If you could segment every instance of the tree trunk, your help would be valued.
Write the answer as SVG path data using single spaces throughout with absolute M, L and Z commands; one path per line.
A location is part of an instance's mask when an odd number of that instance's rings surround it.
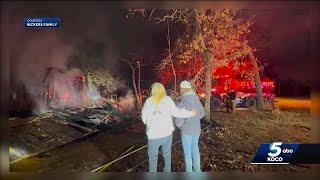
M 211 57 L 212 59 L 211 52 L 208 50 L 206 50 L 204 54 L 205 64 L 206 65 L 205 70 L 205 105 L 205 120 L 206 122 L 210 122 L 211 117 L 210 119 L 211 114 L 210 110 L 211 94 L 211 86 L 212 76 Z
M 138 63 L 138 97 L 139 95 L 138 100 L 138 109 L 141 110 L 142 106 L 142 102 L 141 87 L 140 89 L 141 85 L 140 87 L 141 83 L 141 72 L 140 63 Z
M 169 21 L 167 18 L 167 34 L 168 48 L 169 54 L 171 65 L 172 71 L 174 75 L 174 92 L 177 93 L 177 79 L 176 72 L 174 66 L 174 64 L 172 58 L 171 49 L 171 45 L 170 32 Z
M 132 79 L 134 90 L 136 100 L 135 103 L 135 108 L 139 109 L 139 96 L 136 83 L 136 79 L 134 78 L 136 78 L 135 69 L 131 62 L 127 59 L 119 57 L 121 60 L 127 62 L 130 67 L 132 71 Z M 139 78 L 139 84 L 140 82 L 140 76 Z M 140 72 L 139 73 L 140 75 Z
M 136 75 L 135 76 L 135 71 L 133 67 L 131 68 L 132 70 L 132 80 L 134 88 L 136 100 L 135 102 L 136 106 L 136 108 L 139 108 L 138 101 L 139 103 L 139 99 L 137 89 L 135 77 Z
M 172 60 L 171 58 L 171 63 L 172 69 L 174 76 L 174 90 L 176 94 L 177 92 L 177 78 L 175 70 L 174 65 L 172 61 Z
M 251 62 L 254 67 L 255 71 L 254 76 L 254 80 L 256 89 L 257 99 L 257 109 L 261 111 L 265 110 L 265 107 L 263 98 L 263 94 L 261 82 L 260 78 L 258 65 L 256 59 L 251 51 L 249 54 L 249 58 Z
M 210 104 L 211 100 L 211 88 L 212 72 L 211 74 L 212 69 L 211 65 L 212 59 L 212 54 L 211 52 L 207 47 L 205 43 L 203 33 L 204 35 L 204 31 L 202 28 L 202 20 L 200 19 L 198 10 L 195 9 L 194 11 L 195 15 L 196 29 L 198 37 L 199 35 L 200 41 L 200 47 L 204 50 L 203 52 L 203 56 L 205 64 L 205 108 L 205 116 L 204 118 L 206 122 L 210 122 L 211 120 Z

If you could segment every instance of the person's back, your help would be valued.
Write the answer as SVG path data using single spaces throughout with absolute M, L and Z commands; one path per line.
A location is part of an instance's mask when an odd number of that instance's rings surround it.
M 152 86 L 150 99 L 149 97 L 143 105 L 141 117 L 143 123 L 147 125 L 146 132 L 148 139 L 148 154 L 149 168 L 149 172 L 157 172 L 157 167 L 158 155 L 159 147 L 161 147 L 165 163 L 164 172 L 171 172 L 171 155 L 172 137 L 172 133 L 174 129 L 172 118 L 172 116 L 177 117 L 184 118 L 193 117 L 197 112 L 196 110 L 188 111 L 184 109 L 178 108 L 170 97 L 166 93 L 164 86 L 160 83 L 154 83 Z
M 186 81 L 182 81 L 180 85 L 180 93 L 182 94 L 182 98 L 180 103 L 178 107 L 181 108 L 185 108 L 186 110 L 191 109 L 196 109 L 197 111 L 196 116 L 189 118 L 176 118 L 175 122 L 177 127 L 181 129 L 181 136 L 183 149 L 184 153 L 186 169 L 186 172 L 190 172 L 194 171 L 197 172 L 201 172 L 200 161 L 200 154 L 198 144 L 199 139 L 201 132 L 201 128 L 200 119 L 204 117 L 205 113 L 202 105 L 198 96 L 193 92 L 192 87 L 190 82 Z
M 166 96 L 159 104 L 155 104 L 151 102 L 151 98 L 148 98 L 145 103 L 145 107 L 149 114 L 145 113 L 144 115 L 146 120 L 146 124 L 149 129 L 147 133 L 148 138 L 151 139 L 164 137 L 170 135 L 174 129 L 172 118 L 171 114 L 174 109 L 173 104 L 174 106 L 173 100 L 168 96 Z
M 181 129 L 181 133 L 183 134 L 190 135 L 200 135 L 201 129 L 200 119 L 204 117 L 204 108 L 203 108 L 201 103 L 199 97 L 193 93 L 191 93 L 183 96 L 182 95 L 182 100 L 181 100 L 185 106 L 183 107 L 187 110 L 194 109 L 196 109 L 198 113 L 197 112 L 196 116 L 190 118 L 186 118 L 182 121 L 178 119 L 176 119 L 176 125 Z

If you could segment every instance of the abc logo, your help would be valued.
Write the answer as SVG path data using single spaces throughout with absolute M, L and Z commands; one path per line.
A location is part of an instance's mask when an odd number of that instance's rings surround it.
M 284 147 L 282 150 L 282 154 L 286 156 L 291 156 L 289 155 L 293 154 L 294 150 L 292 148 L 288 147 Z
M 290 149 L 286 148 L 282 150 L 282 153 L 286 154 L 290 154 L 293 153 L 293 149 Z

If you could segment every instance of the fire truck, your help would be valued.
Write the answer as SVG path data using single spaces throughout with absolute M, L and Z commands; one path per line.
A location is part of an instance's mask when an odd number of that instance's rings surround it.
M 228 92 L 232 89 L 236 91 L 237 97 L 236 101 L 237 103 L 237 107 L 248 108 L 252 108 L 256 106 L 257 102 L 256 93 L 256 89 L 254 80 L 245 79 L 240 76 L 241 71 L 249 69 L 253 67 L 248 63 L 244 63 L 236 70 L 232 69 L 233 64 L 229 64 L 229 66 L 217 69 L 213 74 L 213 78 L 211 90 L 212 97 L 211 100 L 211 109 L 215 110 L 222 108 L 226 104 L 227 100 L 227 96 Z M 275 82 L 276 81 L 264 76 L 261 80 L 262 89 L 263 93 L 264 101 L 268 101 L 274 105 L 275 94 L 273 93 L 275 89 Z M 197 92 L 201 99 L 205 99 L 205 90 L 206 89 L 202 88 Z

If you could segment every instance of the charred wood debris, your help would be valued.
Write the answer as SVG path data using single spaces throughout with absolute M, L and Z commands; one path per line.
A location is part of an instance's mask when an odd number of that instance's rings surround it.
M 25 119 L 11 118 L 10 125 L 10 164 L 33 156 L 38 156 L 58 147 L 63 146 L 77 140 L 85 139 L 98 132 L 106 132 L 121 131 L 126 128 L 130 123 L 135 123 L 136 118 L 140 116 L 131 111 L 130 112 L 123 108 L 116 102 L 107 102 L 103 97 L 99 100 L 90 102 L 92 106 L 79 108 L 70 108 L 60 109 L 56 107 L 50 107 L 50 110 L 42 114 Z
M 138 115 L 131 112 L 127 111 L 118 104 L 116 103 L 110 103 L 104 100 L 99 100 L 92 103 L 94 105 L 90 107 L 74 108 L 69 108 L 63 109 L 55 108 L 49 112 L 52 116 L 71 122 L 85 126 L 91 129 L 99 128 L 98 129 L 104 128 L 103 129 L 117 125 L 126 124 L 135 119 Z

